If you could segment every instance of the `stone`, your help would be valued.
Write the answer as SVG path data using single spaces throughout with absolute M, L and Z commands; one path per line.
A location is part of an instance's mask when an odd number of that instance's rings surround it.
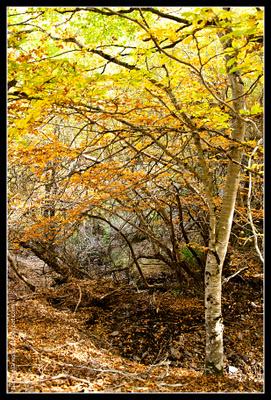
M 230 374 L 234 374 L 238 372 L 238 368 L 237 368 L 233 366 L 229 366 L 229 372 Z
M 117 336 L 119 333 L 119 331 L 114 331 L 109 335 L 113 336 Z

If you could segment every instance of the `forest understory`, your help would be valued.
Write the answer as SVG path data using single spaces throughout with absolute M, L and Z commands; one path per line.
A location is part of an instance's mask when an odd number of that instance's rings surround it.
M 263 392 L 263 338 L 262 277 L 260 267 L 254 266 L 254 275 L 243 272 L 229 281 L 223 289 L 224 321 L 225 371 L 222 377 L 204 375 L 205 338 L 203 294 L 191 288 L 179 288 L 172 278 L 158 273 L 147 276 L 153 287 L 146 289 L 134 284 L 129 284 L 121 277 L 117 282 L 110 278 L 73 280 L 57 286 L 48 286 L 52 274 L 36 256 L 20 257 L 23 268 L 23 274 L 37 286 L 36 292 L 32 292 L 10 270 L 9 283 L 9 313 L 8 392 L 109 392 Z

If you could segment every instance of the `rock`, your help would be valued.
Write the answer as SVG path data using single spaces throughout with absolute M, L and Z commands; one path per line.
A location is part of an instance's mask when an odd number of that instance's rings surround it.
M 172 358 L 179 360 L 181 358 L 181 354 L 179 350 L 174 347 L 172 347 L 171 346 L 170 351 Z
M 230 374 L 234 374 L 238 372 L 238 368 L 237 368 L 233 366 L 229 366 L 229 372 Z
M 115 336 L 119 335 L 119 331 L 114 331 L 109 335 L 111 336 Z

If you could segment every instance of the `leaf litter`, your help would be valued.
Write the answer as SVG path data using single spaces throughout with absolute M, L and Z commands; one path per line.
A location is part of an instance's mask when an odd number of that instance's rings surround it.
M 261 281 L 248 279 L 241 282 L 237 278 L 226 285 L 223 293 L 225 333 L 225 372 L 222 377 L 204 376 L 205 333 L 203 296 L 183 291 L 181 295 L 177 289 L 152 288 L 148 290 L 140 290 L 132 285 L 115 283 L 110 279 L 74 280 L 59 286 L 51 287 L 40 286 L 36 293 L 32 293 L 19 282 L 13 279 L 9 283 L 8 380 L 8 392 L 132 392 L 263 392 L 263 328 L 262 287 Z

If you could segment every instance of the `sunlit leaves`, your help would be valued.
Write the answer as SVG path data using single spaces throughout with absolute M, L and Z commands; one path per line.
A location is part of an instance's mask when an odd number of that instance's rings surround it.
M 56 224 L 69 224 L 79 219 L 88 207 L 109 207 L 121 200 L 123 209 L 132 211 L 131 205 L 140 209 L 160 207 L 169 195 L 171 180 L 201 190 L 199 156 L 193 140 L 194 128 L 198 131 L 209 167 L 215 177 L 217 167 L 223 166 L 231 145 L 232 95 L 228 74 L 240 73 L 246 94 L 246 107 L 240 111 L 241 115 L 257 118 L 262 112 L 260 101 L 262 85 L 262 62 L 261 57 L 262 17 L 261 12 L 249 7 L 227 11 L 222 8 L 199 7 L 195 9 L 172 9 L 169 15 L 184 18 L 182 23 L 139 9 L 125 13 L 117 13 L 124 8 L 44 7 L 23 8 L 9 7 L 9 18 L 8 81 L 16 79 L 16 84 L 9 89 L 9 159 L 12 170 L 11 199 L 16 199 L 16 205 L 22 214 L 28 198 L 35 200 L 33 223 L 41 225 L 44 217 L 42 205 L 47 195 L 55 208 Z M 135 193 L 135 188 L 145 193 L 141 200 Z M 48 194 L 45 185 L 52 184 Z M 156 189 L 160 183 L 165 191 Z M 225 177 L 221 173 L 219 186 Z

